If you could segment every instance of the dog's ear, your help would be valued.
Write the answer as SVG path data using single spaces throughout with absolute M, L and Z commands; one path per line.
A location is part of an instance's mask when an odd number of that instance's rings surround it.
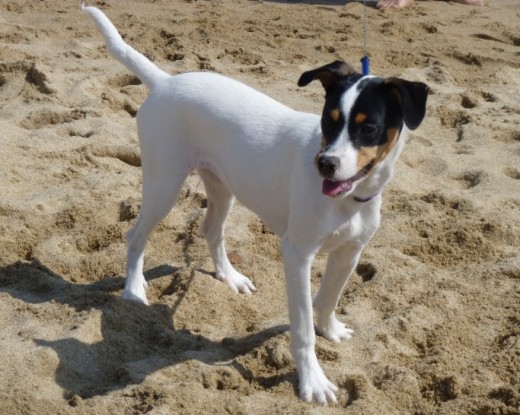
M 302 87 L 317 79 L 319 80 L 327 93 L 335 86 L 342 77 L 349 76 L 357 74 L 353 68 L 343 61 L 337 60 L 329 64 L 316 69 L 305 72 L 301 75 L 298 81 L 298 86 Z
M 384 81 L 389 86 L 389 92 L 396 95 L 402 107 L 403 117 L 406 126 L 411 130 L 415 130 L 421 123 L 424 118 L 426 109 L 426 104 L 429 88 L 427 85 L 421 82 L 414 82 L 408 81 L 398 78 L 389 78 Z

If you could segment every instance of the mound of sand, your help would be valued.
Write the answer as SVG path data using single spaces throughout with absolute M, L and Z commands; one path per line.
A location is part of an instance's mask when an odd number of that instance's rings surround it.
M 238 204 L 228 222 L 228 245 L 232 262 L 253 280 L 259 292 L 252 296 L 237 296 L 212 276 L 212 264 L 199 228 L 206 204 L 204 189 L 196 174 L 189 177 L 176 208 L 152 234 L 145 262 L 151 306 L 146 307 L 119 300 L 124 278 L 125 234 L 135 220 L 140 205 L 140 162 L 134 116 L 148 91 L 107 53 L 97 29 L 79 9 L 79 2 L 0 0 L 0 192 L 0 414 L 268 414 L 520 414 L 520 369 L 520 102 L 520 6 L 516 0 L 491 1 L 481 8 L 442 2 L 419 2 L 406 10 L 382 12 L 368 8 L 368 41 L 373 73 L 423 81 L 432 87 L 426 121 L 409 139 L 392 184 L 385 190 L 382 227 L 367 249 L 340 302 L 339 316 L 355 330 L 354 338 L 337 346 L 318 337 L 317 354 L 331 380 L 339 386 L 339 405 L 322 408 L 300 402 L 296 396 L 297 378 L 290 354 L 285 292 L 278 238 L 257 218 Z M 323 100 L 319 84 L 299 89 L 295 84 L 301 72 L 341 57 L 356 66 L 363 52 L 363 5 L 336 1 L 153 0 L 120 2 L 93 1 L 115 22 L 126 40 L 171 73 L 193 70 L 213 70 L 237 78 L 298 109 L 320 113 Z M 324 256 L 317 258 L 312 281 L 316 288 L 323 270 Z

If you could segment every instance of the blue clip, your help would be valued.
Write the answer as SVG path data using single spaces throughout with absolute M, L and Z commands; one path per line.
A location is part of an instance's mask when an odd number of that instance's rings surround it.
M 370 73 L 370 61 L 368 56 L 364 56 L 360 61 L 361 62 L 362 70 L 362 74 L 365 75 L 369 75 Z

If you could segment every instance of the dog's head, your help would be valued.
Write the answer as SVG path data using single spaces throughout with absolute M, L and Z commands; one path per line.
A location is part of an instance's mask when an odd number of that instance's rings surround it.
M 356 184 L 370 174 L 391 152 L 398 142 L 404 126 L 412 130 L 416 129 L 424 119 L 428 89 L 426 84 L 418 82 L 412 82 L 397 78 L 383 78 L 360 75 L 343 61 L 336 61 L 325 66 L 303 73 L 298 82 L 298 86 L 304 86 L 315 80 L 319 80 L 326 91 L 325 102 L 321 121 L 322 133 L 321 151 L 316 156 L 316 166 L 320 174 L 324 179 L 322 192 L 328 196 L 335 197 L 348 195 Z

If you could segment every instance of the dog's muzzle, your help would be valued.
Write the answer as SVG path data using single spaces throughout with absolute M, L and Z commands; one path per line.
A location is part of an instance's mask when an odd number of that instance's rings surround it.
M 339 157 L 331 156 L 319 155 L 316 162 L 318 170 L 323 177 L 328 179 L 332 179 L 340 164 Z
M 369 173 L 373 166 L 373 162 L 371 162 L 353 176 L 345 180 L 334 180 L 334 175 L 340 166 L 340 162 L 339 158 L 332 156 L 326 156 L 322 154 L 317 157 L 316 164 L 319 172 L 323 178 L 322 193 L 330 197 L 339 197 L 349 192 L 353 187 L 355 182 L 365 177 Z

